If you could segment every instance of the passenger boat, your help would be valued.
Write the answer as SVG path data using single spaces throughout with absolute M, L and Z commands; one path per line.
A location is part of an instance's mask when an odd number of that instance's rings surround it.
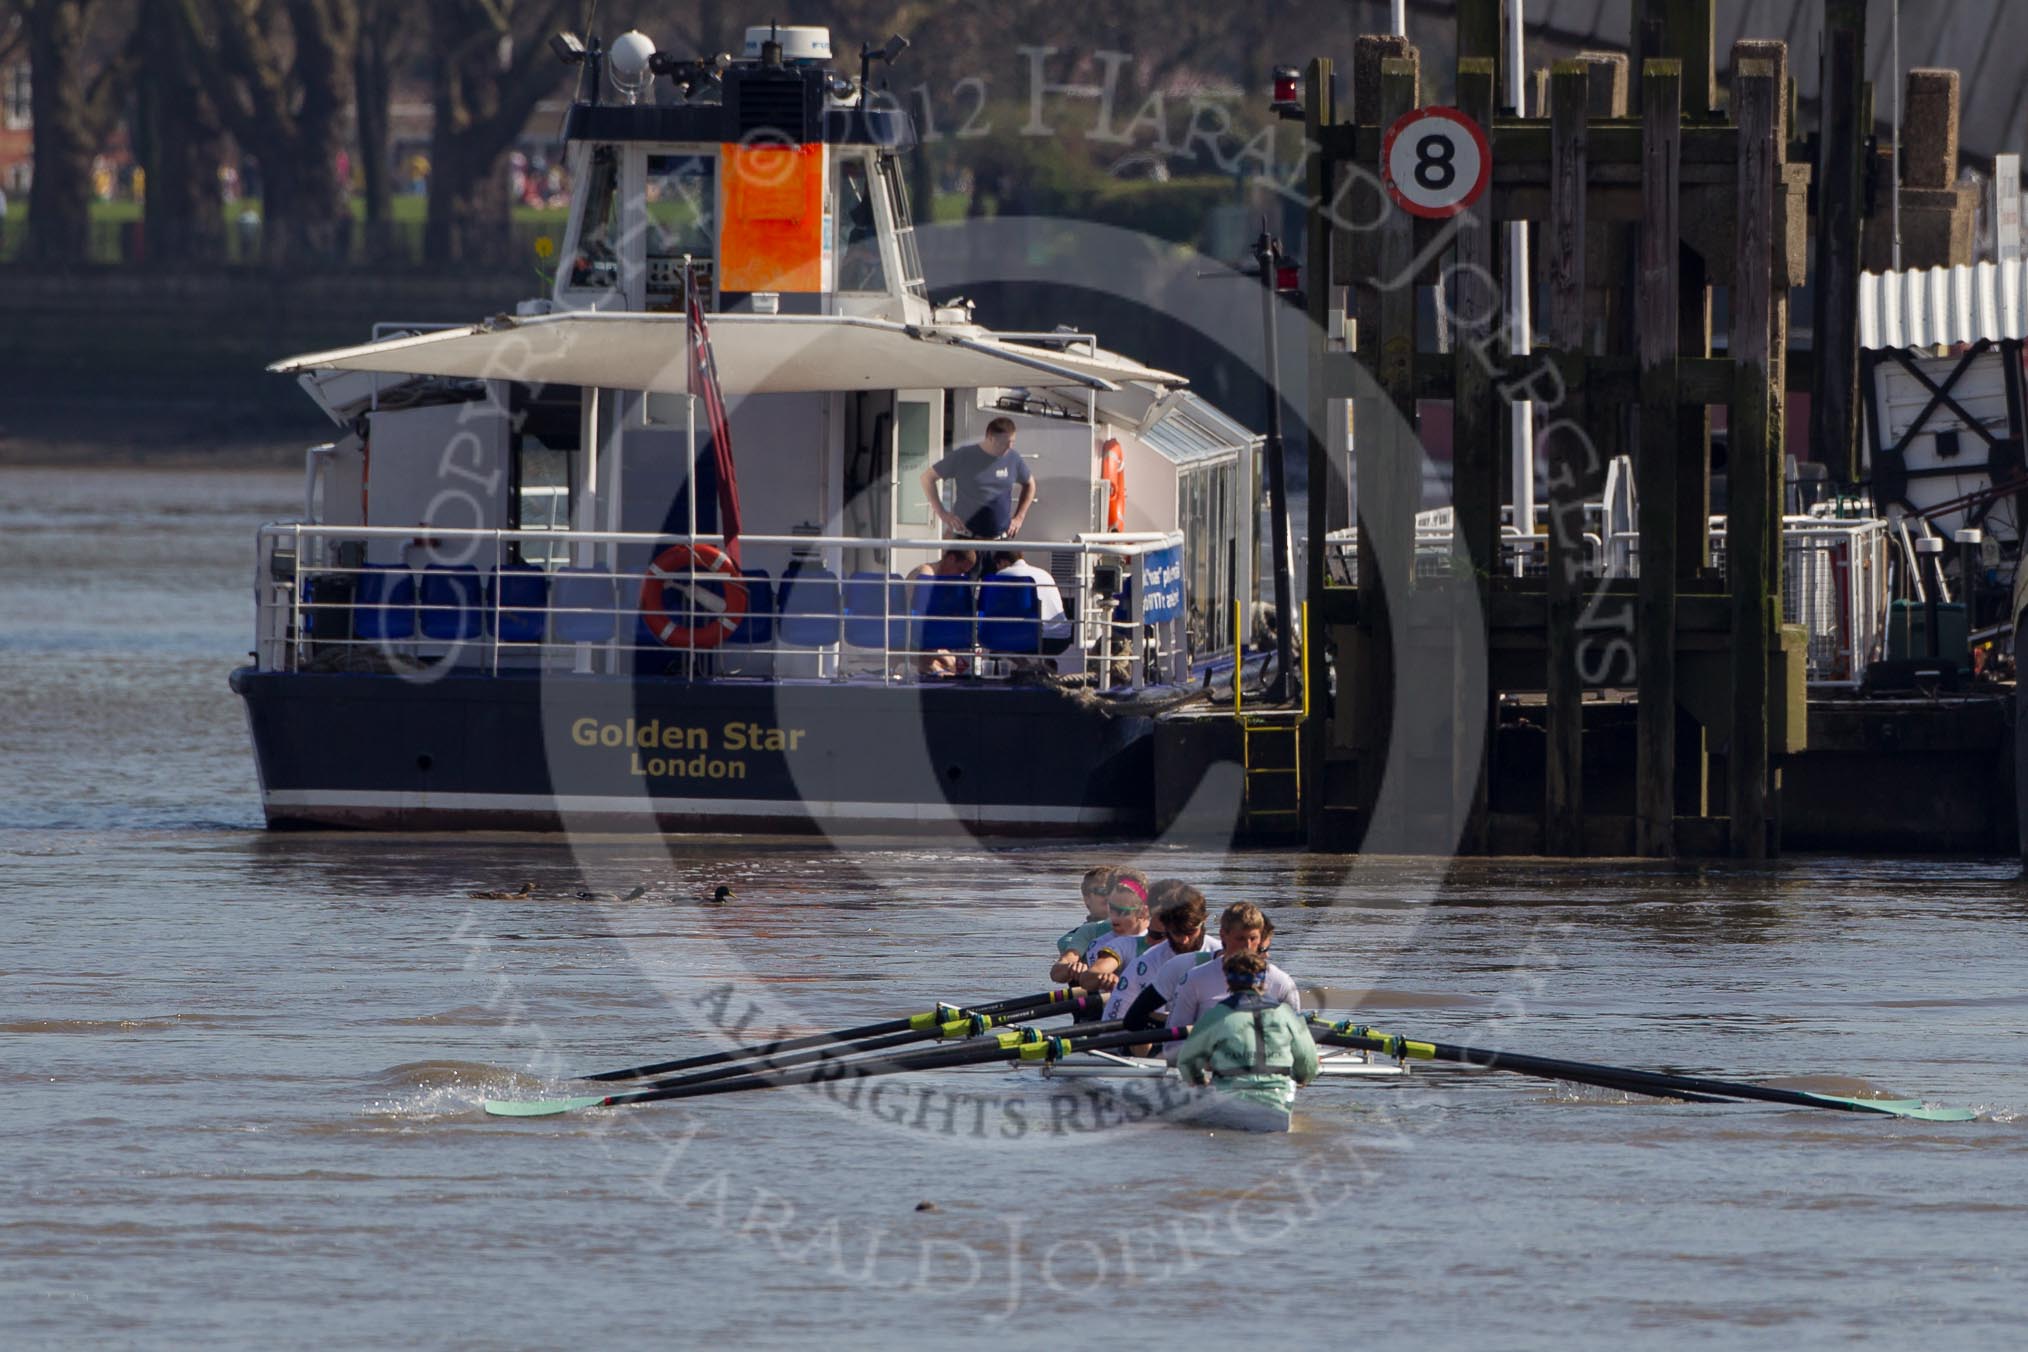
M 825 29 L 753 28 L 742 59 L 672 63 L 640 35 L 563 49 L 585 69 L 565 130 L 575 196 L 551 293 L 486 321 L 458 327 L 381 326 L 369 344 L 282 361 L 340 430 L 308 454 L 304 519 L 260 530 L 254 661 L 231 676 L 249 717 L 267 822 L 273 828 L 681 830 L 1133 834 L 1152 825 L 1152 715 L 1191 700 L 1211 668 L 1230 663 L 1250 598 L 1259 438 L 1192 393 L 1181 378 L 1101 348 L 1091 334 L 987 331 L 964 302 L 937 303 L 923 277 L 900 164 L 914 137 L 907 115 L 866 98 L 865 80 L 832 69 Z M 1015 546 L 1033 567 L 911 579 L 946 549 L 922 482 L 924 469 L 1005 416 L 1039 489 Z

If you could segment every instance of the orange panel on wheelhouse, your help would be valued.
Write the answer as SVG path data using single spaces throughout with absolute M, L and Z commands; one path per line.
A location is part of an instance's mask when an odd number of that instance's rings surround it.
M 728 143 L 722 146 L 725 212 L 720 239 L 720 293 L 780 292 L 820 292 L 823 288 L 823 230 L 824 148 L 821 144 L 744 146 Z

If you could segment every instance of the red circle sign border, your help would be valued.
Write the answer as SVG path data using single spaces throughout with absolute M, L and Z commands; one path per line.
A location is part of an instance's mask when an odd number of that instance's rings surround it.
M 1385 133 L 1381 147 L 1380 160 L 1383 185 L 1392 200 L 1410 214 L 1429 219 L 1443 219 L 1457 215 L 1476 203 L 1491 184 L 1492 162 L 1489 141 L 1482 127 L 1458 108 L 1438 105 L 1413 109 L 1396 120 Z M 1392 149 L 1400 134 L 1414 123 L 1429 118 L 1438 118 L 1460 125 L 1475 140 L 1480 156 L 1480 175 L 1470 191 L 1458 202 L 1449 206 L 1433 207 L 1414 202 L 1395 180 L 1390 169 Z

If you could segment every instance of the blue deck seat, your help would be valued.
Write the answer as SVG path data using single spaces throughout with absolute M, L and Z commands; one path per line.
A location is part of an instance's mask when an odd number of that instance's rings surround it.
M 983 579 L 980 589 L 979 611 L 980 615 L 979 638 L 981 646 L 996 653 L 1031 655 L 1041 652 L 1040 604 L 1035 581 L 1030 577 L 993 574 Z
M 969 651 L 974 647 L 976 610 L 973 585 L 967 577 L 926 577 L 916 583 L 916 612 L 922 617 L 918 625 L 915 646 L 920 651 Z
M 613 578 L 603 569 L 570 567 L 558 571 L 551 582 L 552 632 L 557 641 L 575 643 L 602 643 L 612 640 L 615 630 L 615 586 Z
M 742 569 L 746 593 L 746 611 L 738 626 L 725 640 L 728 645 L 745 646 L 763 646 L 773 642 L 775 622 L 775 593 L 771 577 L 764 569 Z
M 431 640 L 457 642 L 474 639 L 481 634 L 484 586 L 479 569 L 472 565 L 433 565 L 422 570 L 418 606 L 422 636 Z
M 487 616 L 497 639 L 504 643 L 540 644 L 546 636 L 546 616 L 550 587 L 548 574 L 536 564 L 506 563 L 489 582 Z
M 905 587 L 899 576 L 872 571 L 854 572 L 844 585 L 844 639 L 850 646 L 867 649 L 905 649 L 908 641 L 910 617 Z
M 353 574 L 316 572 L 304 576 L 300 584 L 301 606 L 301 627 L 303 634 L 311 638 L 343 640 L 351 637 L 352 618 L 351 611 L 356 596 L 356 580 Z
M 357 640 L 380 642 L 411 639 L 415 632 L 415 575 L 403 564 L 363 564 L 358 575 L 353 614 L 353 633 Z
M 779 590 L 778 632 L 781 643 L 804 647 L 821 647 L 837 644 L 840 640 L 842 609 L 841 587 L 837 575 L 821 565 L 793 565 L 784 573 Z

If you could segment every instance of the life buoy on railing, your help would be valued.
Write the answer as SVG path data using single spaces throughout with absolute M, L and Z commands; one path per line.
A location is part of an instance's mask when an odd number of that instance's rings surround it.
M 724 551 L 711 544 L 676 544 L 660 552 L 650 565 L 641 585 L 639 608 L 642 619 L 658 641 L 671 648 L 704 649 L 715 647 L 737 628 L 747 611 L 747 590 L 738 569 Z M 672 585 L 683 588 L 690 602 L 680 610 L 681 618 L 671 616 L 666 604 L 666 589 Z M 699 585 L 708 577 L 724 589 L 722 599 Z
M 1107 531 L 1114 533 L 1123 532 L 1126 528 L 1126 492 L 1123 448 L 1117 439 L 1109 438 L 1102 444 L 1100 473 L 1102 479 L 1108 486 Z

